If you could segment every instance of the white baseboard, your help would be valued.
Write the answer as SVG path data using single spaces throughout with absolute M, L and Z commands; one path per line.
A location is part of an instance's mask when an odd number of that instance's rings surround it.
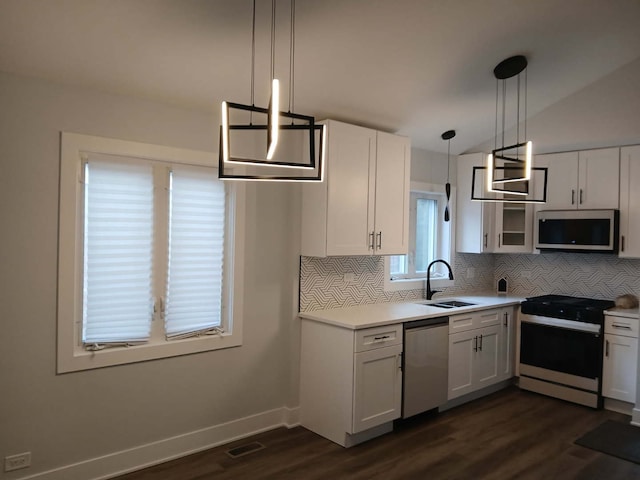
M 42 472 L 15 478 L 20 480 L 103 480 L 195 453 L 259 433 L 281 427 L 291 428 L 299 424 L 299 408 L 282 407 L 247 417 L 143 445 Z

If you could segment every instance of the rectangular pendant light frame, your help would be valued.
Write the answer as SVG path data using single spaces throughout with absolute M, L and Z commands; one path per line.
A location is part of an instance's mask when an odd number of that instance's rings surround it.
M 489 168 L 485 166 L 473 166 L 471 189 L 471 200 L 476 201 L 496 202 L 529 203 L 546 203 L 547 199 L 548 171 L 548 167 L 531 167 L 531 171 L 538 171 L 544 174 L 542 199 L 518 198 L 496 198 L 477 196 L 475 190 L 476 181 L 478 177 L 486 178 L 486 171 Z M 503 193 L 513 195 L 529 195 L 521 191 L 497 190 L 492 191 L 499 193 Z M 515 169 L 515 167 L 494 167 L 494 170 Z M 527 191 L 528 193 L 530 180 L 523 180 L 527 182 Z
M 262 130 L 269 134 L 273 126 L 269 124 L 230 124 L 228 120 L 231 109 L 253 112 L 270 116 L 269 109 L 231 102 L 223 102 L 222 111 L 222 124 L 220 128 L 219 157 L 219 178 L 233 180 L 296 181 L 321 182 L 323 177 L 324 139 L 325 134 L 324 125 L 316 124 L 314 117 L 290 112 L 279 112 L 279 118 L 291 119 L 292 123 L 277 126 L 279 130 L 303 130 L 309 132 L 309 163 L 262 160 L 230 156 L 230 138 L 229 131 L 234 130 Z M 274 175 L 248 175 L 231 173 L 227 170 L 233 165 L 251 165 L 267 167 L 272 167 L 279 172 Z M 283 172 L 289 169 L 301 169 L 316 170 L 316 175 L 303 176 L 297 175 L 284 175 Z M 318 159 L 316 159 L 316 132 L 320 133 Z M 303 121 L 307 124 L 293 124 L 294 120 Z
M 495 188 L 495 184 L 502 184 L 506 183 L 530 180 L 531 176 L 532 162 L 532 143 L 529 141 L 499 148 L 492 150 L 493 164 L 493 172 L 488 172 L 491 176 L 492 180 L 491 181 L 494 188 Z M 524 165 L 524 176 L 520 177 L 512 177 L 505 179 L 500 179 L 496 180 L 494 172 L 500 168 L 495 166 L 495 161 L 498 159 Z M 502 152 L 520 148 L 525 146 L 525 160 L 521 160 L 520 158 L 508 156 Z M 511 167 L 514 170 L 520 170 L 520 168 Z M 500 190 L 492 190 L 496 192 Z

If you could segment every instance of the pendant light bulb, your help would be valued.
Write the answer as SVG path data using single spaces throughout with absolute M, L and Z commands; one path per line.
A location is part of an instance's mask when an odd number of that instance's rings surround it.
M 279 123 L 279 79 L 272 79 L 272 89 L 270 105 L 268 117 L 268 149 L 266 159 L 268 160 L 272 160 L 274 154 L 278 143 Z

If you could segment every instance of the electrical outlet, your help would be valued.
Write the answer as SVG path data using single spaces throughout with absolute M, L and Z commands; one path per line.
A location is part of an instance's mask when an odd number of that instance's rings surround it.
M 354 273 L 345 273 L 343 277 L 343 279 L 345 283 L 349 283 L 354 282 Z
M 5 457 L 5 472 L 8 472 L 21 469 L 27 468 L 31 466 L 31 451 Z

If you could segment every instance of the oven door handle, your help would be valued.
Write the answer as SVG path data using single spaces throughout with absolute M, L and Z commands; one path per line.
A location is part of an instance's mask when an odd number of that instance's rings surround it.
M 526 323 L 546 326 L 555 327 L 589 333 L 598 334 L 601 332 L 601 325 L 597 324 L 550 317 L 527 314 L 523 314 L 521 318 L 521 323 Z

